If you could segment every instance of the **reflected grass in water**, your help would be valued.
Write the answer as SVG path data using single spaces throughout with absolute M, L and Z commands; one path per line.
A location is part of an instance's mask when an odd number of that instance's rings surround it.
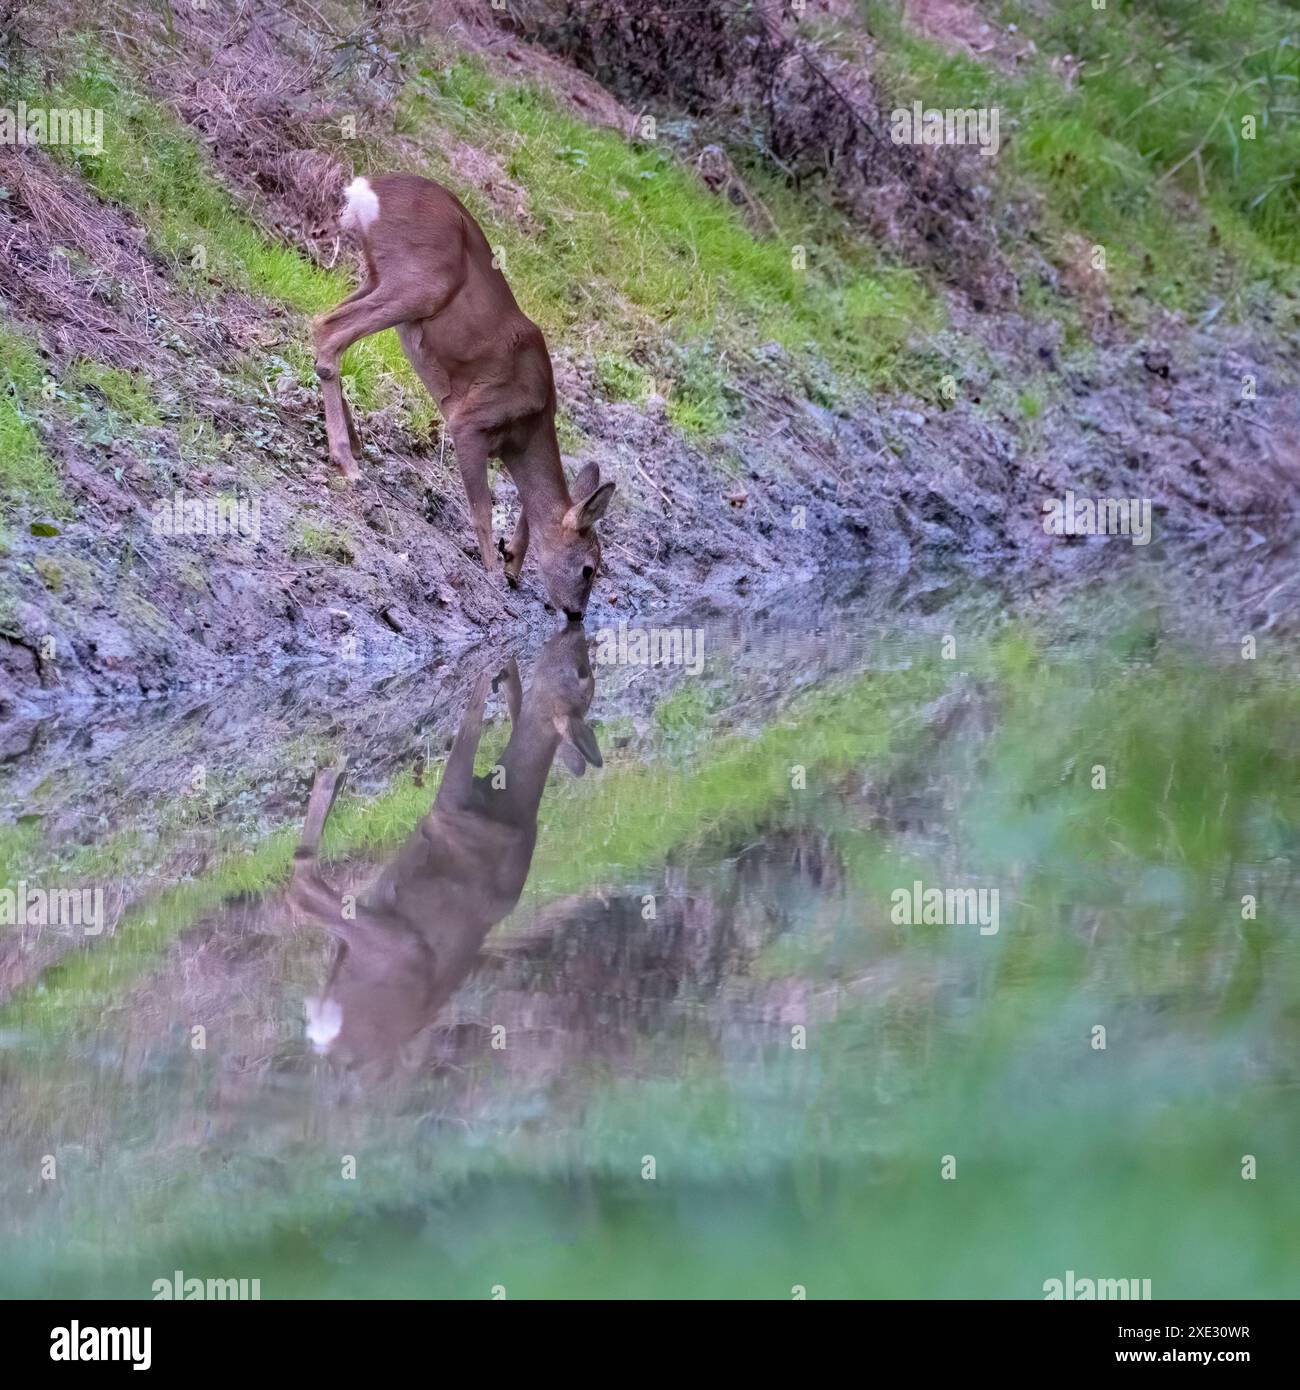
M 265 1296 L 488 1295 L 496 1283 L 515 1296 L 788 1296 L 796 1283 L 815 1296 L 1035 1297 L 1063 1271 L 1152 1279 L 1156 1296 L 1295 1296 L 1300 1290 L 1290 1236 L 1300 1212 L 1290 1173 L 1300 1132 L 1295 857 L 1300 820 L 1300 711 L 1288 662 L 1177 646 L 1138 626 L 1079 651 L 1051 647 L 1028 627 L 1009 630 L 964 661 L 870 675 L 792 702 L 766 730 L 723 738 L 693 762 L 628 763 L 550 794 L 531 892 L 536 904 L 601 884 L 614 893 L 686 868 L 693 896 L 748 927 L 755 954 L 733 960 L 715 988 L 682 989 L 641 1017 L 647 981 L 627 976 L 566 1065 L 533 1077 L 506 1076 L 471 1050 L 463 1072 L 428 1077 L 401 1097 L 329 1098 L 313 1073 L 285 1062 L 269 1123 L 233 1123 L 215 1098 L 222 1062 L 153 1051 L 143 1067 L 118 1061 L 110 1022 L 91 1055 L 59 1042 L 6 1061 L 8 1142 L 81 1134 L 92 1147 L 69 1155 L 54 1209 L 17 1211 L 19 1257 L 2 1279 L 12 1288 L 138 1290 L 174 1268 L 261 1277 Z M 890 892 L 913 881 L 999 885 L 1004 905 L 997 937 L 966 927 L 900 927 L 889 921 Z M 399 784 L 385 799 L 344 807 L 336 846 L 377 849 L 400 838 L 433 791 Z M 357 1155 L 359 1181 L 339 1178 L 340 1154 Z M 765 876 L 736 868 L 746 854 L 769 860 Z M 806 791 L 790 787 L 793 762 L 811 769 Z M 819 844 L 817 874 L 791 844 Z M 1242 1155 L 1254 1155 L 1259 1177 L 1242 1181 Z M 808 1027 L 807 1050 L 791 1047 L 793 1025 Z

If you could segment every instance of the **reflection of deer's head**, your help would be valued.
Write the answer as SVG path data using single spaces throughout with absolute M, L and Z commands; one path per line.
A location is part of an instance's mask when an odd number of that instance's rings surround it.
M 341 895 L 321 874 L 317 858 L 321 834 L 342 780 L 342 767 L 320 771 L 313 786 L 289 895 L 293 909 L 325 926 L 340 942 L 329 978 L 319 998 L 307 1000 L 307 1035 L 315 1049 L 346 1065 L 375 1062 L 388 1069 L 471 971 L 487 932 L 513 909 L 523 888 L 535 845 L 538 806 L 556 753 L 577 776 L 602 760 L 596 741 L 584 718 L 595 690 L 583 627 L 571 623 L 543 646 L 526 695 L 513 658 L 499 674 L 511 720 L 511 736 L 496 766 L 483 777 L 472 773 L 486 700 L 494 682 L 491 673 L 480 675 L 451 749 L 433 807 L 371 886 L 354 897 Z
M 594 737 L 584 718 L 594 694 L 595 682 L 589 658 L 585 633 L 581 625 L 573 623 L 554 635 L 545 645 L 528 691 L 524 714 L 549 722 L 559 738 L 558 751 L 560 758 L 575 776 L 582 777 L 588 764 L 601 767 L 602 758 Z

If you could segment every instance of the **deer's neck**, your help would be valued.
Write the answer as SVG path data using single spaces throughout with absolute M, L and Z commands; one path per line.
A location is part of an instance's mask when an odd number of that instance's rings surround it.
M 505 773 L 505 787 L 512 820 L 535 822 L 537 810 L 560 742 L 559 732 L 551 722 L 534 716 L 521 718 L 501 756 L 501 765 Z
M 540 528 L 558 525 L 571 504 L 553 420 L 547 417 L 537 428 L 531 440 L 520 456 L 507 465 L 520 496 L 521 505 L 531 527 Z

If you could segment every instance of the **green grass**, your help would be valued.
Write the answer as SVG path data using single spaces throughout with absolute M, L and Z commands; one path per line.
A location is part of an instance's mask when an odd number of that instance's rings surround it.
M 1111 295 L 1135 311 L 1145 302 L 1196 313 L 1217 297 L 1229 299 L 1239 315 L 1254 302 L 1244 293 L 1253 281 L 1294 292 L 1300 249 L 1300 126 L 1296 114 L 1300 64 L 1300 27 L 1295 10 L 1272 0 L 1211 0 L 1193 7 L 1167 0 L 1112 0 L 1104 12 L 1084 4 L 1052 7 L 1005 2 L 997 18 L 1035 41 L 1040 52 L 1013 77 L 971 56 L 952 52 L 905 29 L 894 6 L 872 4 L 870 25 L 886 43 L 881 66 L 890 99 L 902 104 L 918 98 L 930 106 L 997 106 L 1001 113 L 1003 197 L 1030 186 L 1046 198 L 1043 226 L 1058 262 L 1081 254 L 1070 234 L 1105 248 Z M 1072 88 L 1049 68 L 1051 58 L 1068 53 L 1083 64 Z M 1242 117 L 1257 117 L 1257 139 L 1243 139 Z
M 134 423 L 147 426 L 160 424 L 161 415 L 153 396 L 151 382 L 144 373 L 134 373 L 84 359 L 73 365 L 66 378 L 67 385 L 92 390 L 116 414 Z
M 353 564 L 354 555 L 350 541 L 345 532 L 335 527 L 302 523 L 298 529 L 295 548 L 298 552 L 319 559 L 331 559 L 341 564 Z
M 11 886 L 26 875 L 25 866 L 33 863 L 41 849 L 43 837 L 43 825 L 38 817 L 25 821 L 18 821 L 0 825 L 0 887 Z
M 1062 7 L 1042 24 L 1042 40 L 1085 61 L 1075 104 L 1093 132 L 1140 159 L 1146 170 L 1203 201 L 1221 236 L 1263 269 L 1271 256 L 1293 266 L 1300 258 L 1300 21 L 1294 7 L 1272 0 L 1211 0 L 1191 7 L 1171 0 L 1112 0 L 1103 23 L 1077 9 Z M 1245 138 L 1242 121 L 1247 115 L 1256 118 L 1255 139 Z
M 54 464 L 47 453 L 33 419 L 47 374 L 45 366 L 29 339 L 0 324 L 0 500 L 6 512 L 19 506 L 60 515 L 66 514 L 67 506 Z
M 706 438 L 719 432 L 727 422 L 729 396 L 726 377 L 715 352 L 706 344 L 700 344 L 678 354 L 668 386 L 667 411 L 669 419 L 687 436 Z
M 631 143 L 609 130 L 587 126 L 561 112 L 547 94 L 532 86 L 501 84 L 477 61 L 462 58 L 445 66 L 424 66 L 403 93 L 397 128 L 415 137 L 433 124 L 498 157 L 509 177 L 525 189 L 536 231 L 527 231 L 471 191 L 464 196 L 495 247 L 501 248 L 507 273 L 524 309 L 558 340 L 595 340 L 606 357 L 636 358 L 666 336 L 682 351 L 713 354 L 774 339 L 797 358 L 823 359 L 855 381 L 878 384 L 896 373 L 914 328 L 935 325 L 939 310 L 917 275 L 888 263 L 817 204 L 769 193 L 781 234 L 768 240 L 754 236 L 731 205 L 712 196 L 666 148 Z M 693 391 L 682 404 L 680 424 L 703 431 L 716 430 L 725 412 L 717 391 Z M 630 390 L 633 380 L 622 367 L 603 377 L 607 388 Z M 453 180 L 436 156 L 430 156 L 430 173 Z
M 198 141 L 174 116 L 144 94 L 93 45 L 84 40 L 75 45 L 77 60 L 48 99 L 63 105 L 104 109 L 104 151 L 55 151 L 72 162 L 100 196 L 129 210 L 148 230 L 152 244 L 181 284 L 206 295 L 233 288 L 282 303 L 307 316 L 331 308 L 355 287 L 349 276 L 317 267 L 295 251 L 270 240 L 236 206 L 209 169 Z M 391 330 L 356 345 L 345 356 L 342 370 L 351 398 L 365 410 L 409 396 L 418 400 L 425 395 Z M 301 347 L 296 366 L 309 373 L 309 347 Z
M 652 375 L 642 367 L 613 352 L 604 352 L 596 358 L 596 376 L 597 382 L 605 396 L 612 401 L 626 401 L 643 405 L 654 386 Z
M 698 737 L 709 725 L 716 711 L 716 704 L 708 689 L 698 683 L 683 683 L 670 696 L 656 704 L 653 715 L 656 726 L 670 736 Z

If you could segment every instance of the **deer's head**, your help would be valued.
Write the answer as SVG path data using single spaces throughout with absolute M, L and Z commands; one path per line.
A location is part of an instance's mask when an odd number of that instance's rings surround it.
M 555 608 L 571 621 L 581 621 L 585 614 L 592 587 L 601 563 L 601 548 L 594 528 L 607 509 L 615 488 L 612 482 L 601 484 L 598 465 L 590 462 L 578 474 L 571 491 L 572 503 L 557 524 L 545 528 L 537 538 L 540 568 L 549 599 Z

